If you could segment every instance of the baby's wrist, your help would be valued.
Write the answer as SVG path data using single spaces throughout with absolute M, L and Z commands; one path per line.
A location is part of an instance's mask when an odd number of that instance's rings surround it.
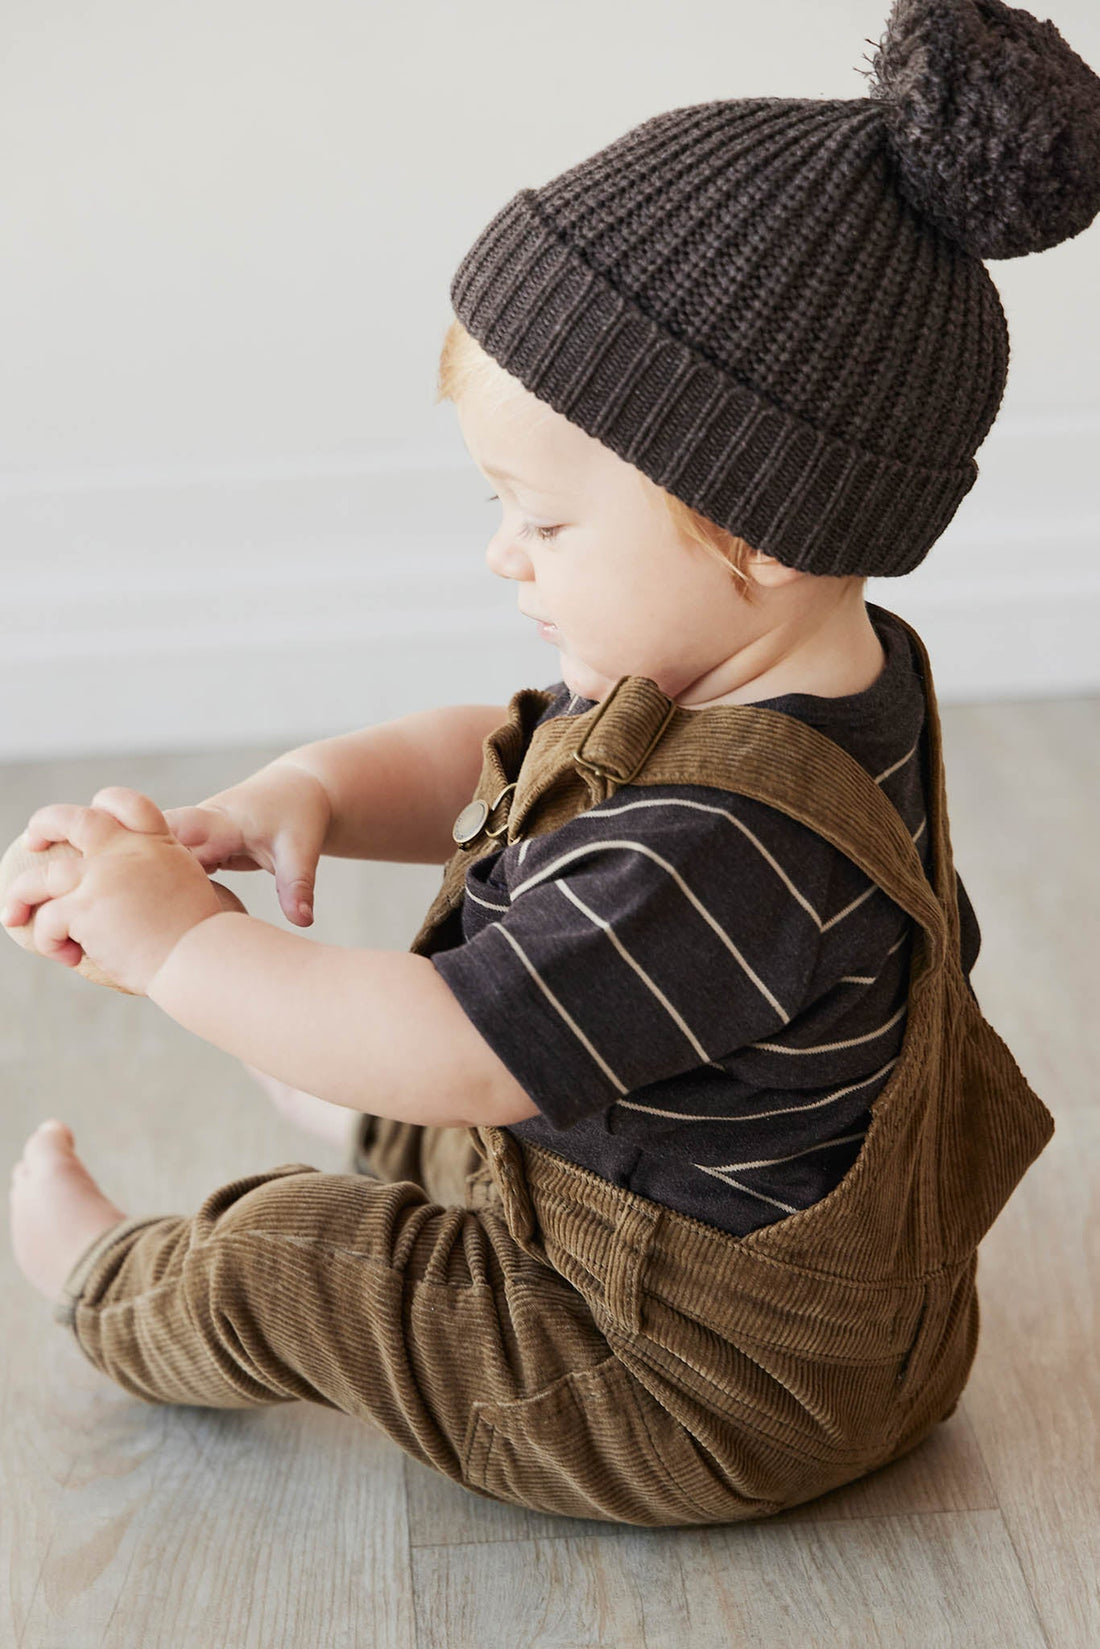
M 206 930 L 196 942 L 200 929 L 209 930 L 211 924 L 228 917 L 235 921 L 253 922 L 257 920 L 243 911 L 221 909 L 200 918 L 179 936 L 160 962 L 145 988 L 145 996 L 171 1015 L 170 1002 L 178 985 L 192 977 L 196 967 L 200 967 L 203 951 L 212 938 L 219 939 Z

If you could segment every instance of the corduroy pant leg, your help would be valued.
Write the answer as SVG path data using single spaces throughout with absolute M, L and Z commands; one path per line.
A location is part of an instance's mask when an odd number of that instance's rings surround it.
M 412 1456 L 477 1493 L 552 1513 L 642 1524 L 706 1521 L 677 1491 L 650 1440 L 651 1424 L 668 1419 L 613 1353 L 582 1294 L 549 1265 L 517 1243 L 492 1197 L 491 1177 L 484 1168 L 469 1177 L 485 1207 L 442 1205 L 409 1179 L 392 1182 L 289 1164 L 224 1185 L 207 1197 L 195 1215 L 127 1219 L 93 1244 L 68 1277 L 58 1311 L 93 1364 L 134 1395 L 147 1401 L 235 1408 L 305 1399 L 371 1421 Z M 466 1130 L 428 1130 L 437 1173 L 461 1178 L 470 1158 Z
M 351 1154 L 350 1171 L 370 1176 L 387 1182 L 406 1179 L 421 1183 L 420 1148 L 422 1129 L 421 1125 L 363 1114 L 357 1122 Z
M 472 1143 L 470 1129 L 427 1126 L 364 1114 L 357 1128 L 352 1153 L 351 1171 L 389 1182 L 407 1179 L 424 1187 L 435 1201 L 445 1204 L 466 1202 L 468 1177 L 482 1167 L 484 1160 Z

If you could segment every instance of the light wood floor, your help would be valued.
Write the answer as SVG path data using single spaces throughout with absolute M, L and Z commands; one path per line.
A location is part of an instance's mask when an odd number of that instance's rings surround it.
M 1057 1132 L 981 1248 L 982 1335 L 971 1380 L 957 1413 L 911 1456 L 865 1481 L 770 1521 L 706 1530 L 639 1530 L 532 1515 L 473 1496 L 409 1459 L 378 1432 L 307 1404 L 240 1413 L 150 1406 L 132 1400 L 93 1369 L 4 1255 L 0 1271 L 2 1474 L 0 1487 L 0 1573 L 10 1579 L 0 1618 L 2 1649 L 508 1649 L 601 1645 L 611 1649 L 785 1649 L 789 1645 L 1092 1649 L 1100 1643 L 1097 1356 L 1100 955 L 1100 698 L 945 708 L 945 740 L 955 853 L 984 932 L 973 980 L 983 1008 L 1057 1118 Z M 50 1114 L 68 1121 L 103 1187 L 130 1212 L 190 1212 L 211 1188 L 237 1175 L 296 1159 L 337 1170 L 342 1156 L 279 1119 L 237 1063 L 184 1031 L 152 1004 L 95 988 L 56 964 L 27 956 L 0 935 L 0 1131 L 3 1183 L 27 1133 Z M 226 754 L 56 762 L 0 769 L 0 847 L 48 800 L 87 802 L 103 783 L 136 785 L 166 807 L 195 801 L 252 771 L 276 752 L 253 748 Z M 440 879 L 437 868 L 323 862 L 314 936 L 330 943 L 406 948 Z M 225 875 L 255 914 L 282 923 L 267 876 Z

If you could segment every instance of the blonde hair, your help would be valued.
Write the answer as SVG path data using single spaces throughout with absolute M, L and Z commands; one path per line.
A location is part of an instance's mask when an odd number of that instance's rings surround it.
M 498 405 L 522 383 L 499 364 L 472 336 L 458 318 L 453 317 L 446 332 L 439 360 L 436 402 L 447 399 L 456 402 L 472 388 L 492 406 Z M 676 531 L 699 546 L 728 570 L 741 584 L 742 597 L 750 604 L 755 600 L 754 581 L 745 569 L 754 550 L 745 540 L 717 524 L 643 475 L 642 480 L 659 493 Z M 865 583 L 865 578 L 851 574 L 846 583 Z

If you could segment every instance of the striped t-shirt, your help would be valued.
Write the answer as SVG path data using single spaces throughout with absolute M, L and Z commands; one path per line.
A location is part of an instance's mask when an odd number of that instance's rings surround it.
M 549 1149 L 624 1187 L 737 1235 L 778 1220 L 822 1198 L 852 1167 L 870 1120 L 870 1103 L 890 1079 L 904 1036 L 913 920 L 836 847 L 797 820 L 753 798 L 705 784 L 629 785 L 550 832 L 505 845 L 474 861 L 466 873 L 461 942 L 430 957 L 472 1022 L 538 1107 L 540 1115 L 509 1125 L 513 1134 Z M 863 692 L 834 698 L 794 693 L 757 702 L 813 725 L 861 762 L 902 816 L 930 874 L 923 688 L 908 636 L 887 611 L 866 603 L 887 657 L 879 678 Z M 981 930 L 959 879 L 963 971 L 968 976 L 978 954 Z M 541 720 L 589 711 L 596 702 L 571 694 L 559 680 Z

